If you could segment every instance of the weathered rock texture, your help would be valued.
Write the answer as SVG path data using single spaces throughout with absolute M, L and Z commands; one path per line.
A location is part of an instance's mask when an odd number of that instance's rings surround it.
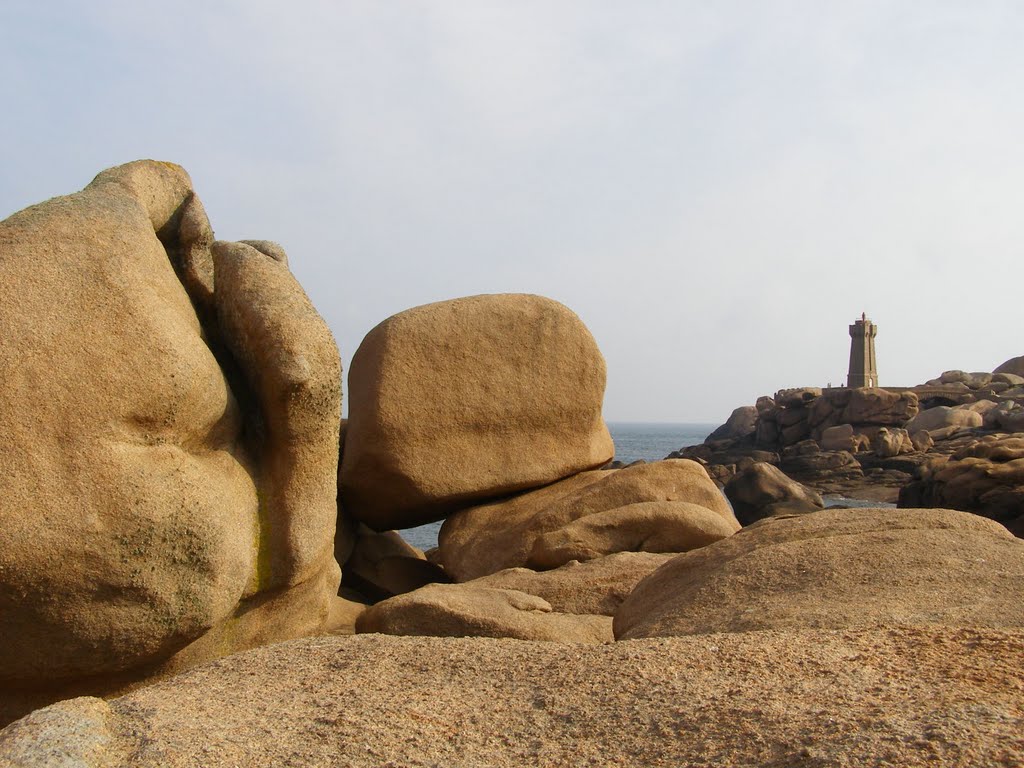
M 728 503 L 700 465 L 687 460 L 670 460 L 632 466 L 618 470 L 586 472 L 521 496 L 460 511 L 446 519 L 439 535 L 440 563 L 456 581 L 466 581 L 510 567 L 554 567 L 570 560 L 625 550 L 642 550 L 645 539 L 653 535 L 647 508 L 629 511 L 627 507 L 644 502 L 680 502 L 703 507 L 724 521 L 724 525 L 677 521 L 676 529 L 683 530 L 688 525 L 694 532 L 694 545 L 700 546 L 710 532 L 720 536 L 739 527 Z M 585 519 L 600 514 L 593 528 L 586 527 Z
M 65 702 L 37 713 L 0 733 L 0 762 L 25 767 L 61 765 L 157 768 L 252 766 L 464 766 L 589 765 L 612 766 L 794 766 L 852 768 L 864 766 L 1015 766 L 1024 763 L 1020 704 L 1024 678 L 1024 632 L 934 627 L 861 631 L 766 632 L 676 638 L 587 646 L 507 640 L 416 638 L 364 635 L 295 641 L 234 656 L 107 703 L 94 699 Z
M 951 510 L 866 509 L 862 510 L 826 510 L 801 516 L 768 518 L 723 541 L 676 558 L 639 583 L 615 615 L 616 639 L 777 629 L 885 627 L 907 624 L 938 624 L 950 626 L 1024 627 L 1024 603 L 1019 598 L 1024 585 L 1024 543 L 990 520 Z
M 378 530 L 407 528 L 440 519 L 452 511 L 483 500 L 541 486 L 612 460 L 614 449 L 600 412 L 605 386 L 605 362 L 589 332 L 575 314 L 555 301 L 530 295 L 490 295 L 470 297 L 423 306 L 394 315 L 369 332 L 354 356 L 349 375 L 350 413 L 340 477 L 342 504 L 358 519 Z
M 582 562 L 572 561 L 556 569 L 540 572 L 525 568 L 511 568 L 467 582 L 474 586 L 518 590 L 544 599 L 558 612 L 576 614 L 592 614 L 612 616 L 637 583 L 676 555 L 674 554 L 639 552 L 620 552 L 608 556 Z
M 790 479 L 778 468 L 766 463 L 756 463 L 733 476 L 726 485 L 724 491 L 741 525 L 748 525 L 760 519 L 779 514 L 791 514 L 809 512 L 823 508 L 824 504 L 819 494 Z
M 921 467 L 914 481 L 901 490 L 898 506 L 945 507 L 972 512 L 1001 522 L 1019 536 L 1024 536 L 1024 434 L 1010 435 L 991 435 L 965 446 L 947 459 L 940 459 Z
M 361 633 L 455 637 L 471 636 L 559 642 L 592 643 L 612 642 L 611 618 L 607 616 L 558 613 L 542 598 L 515 590 L 483 587 L 472 584 L 431 585 L 381 602 L 363 612 L 356 623 L 356 632 Z
M 331 334 L 288 270 L 281 248 L 267 243 L 217 243 L 187 174 L 175 164 L 141 161 L 102 172 L 84 191 L 33 206 L 0 223 L 0 435 L 0 475 L 4 487 L 0 499 L 0 720 L 75 691 L 101 692 L 257 643 L 311 633 L 326 625 L 340 577 L 333 550 L 341 363 Z

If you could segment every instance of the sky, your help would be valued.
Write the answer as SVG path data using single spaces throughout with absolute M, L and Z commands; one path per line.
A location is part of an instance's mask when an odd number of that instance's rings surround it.
M 1024 4 L 1013 0 L 702 1 L 612 0 L 240 0 L 157 2 L 146 0 L 5 0 L 0 6 L 0 219 L 32 203 L 80 189 L 104 168 L 144 157 L 178 162 L 188 170 L 219 239 L 273 239 L 286 247 L 295 274 L 336 336 L 345 369 L 364 335 L 382 319 L 413 306 L 471 294 L 515 292 L 542 294 L 570 306 L 591 330 L 609 365 L 604 414 L 609 421 L 724 422 L 732 410 L 782 388 L 845 383 L 850 347 L 848 327 L 863 311 L 878 325 L 877 358 L 881 385 L 920 384 L 946 370 L 987 371 L 1024 352 Z

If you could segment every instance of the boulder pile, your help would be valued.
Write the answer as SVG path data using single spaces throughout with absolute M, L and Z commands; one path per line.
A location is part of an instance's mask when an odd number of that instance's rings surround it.
M 59 758 L 81 766 L 291 764 L 466 764 L 511 765 L 542 763 L 649 764 L 865 764 L 882 759 L 894 765 L 1015 765 L 1024 758 L 1018 725 L 1023 672 L 1012 660 L 1024 654 L 1024 616 L 1018 594 L 1024 583 L 1024 543 L 993 522 L 963 512 L 879 509 L 826 511 L 765 519 L 734 536 L 671 559 L 638 583 L 612 617 L 554 611 L 547 601 L 513 589 L 453 585 L 423 589 L 376 605 L 359 618 L 364 628 L 415 635 L 428 615 L 443 637 L 393 637 L 376 633 L 293 641 L 230 657 L 112 701 L 83 697 L 41 709 L 0 732 L 0 762 L 24 766 L 52 764 Z M 472 624 L 480 637 L 456 637 Z
M 467 297 L 414 308 L 389 318 L 369 332 L 353 358 L 349 378 L 352 400 L 342 442 L 340 355 L 330 332 L 290 273 L 285 250 L 271 241 L 218 242 L 186 172 L 173 164 L 143 160 L 102 172 L 83 191 L 26 209 L 0 224 L 0 254 L 5 270 L 0 332 L 3 499 L 0 503 L 0 633 L 6 639 L 0 657 L 0 721 L 76 692 L 108 695 L 253 645 L 324 632 L 382 631 L 610 640 L 610 611 L 658 559 L 609 577 L 599 560 L 620 553 L 673 554 L 708 545 L 740 529 L 728 503 L 699 464 L 682 460 L 618 471 L 602 470 L 615 452 L 601 414 L 606 365 L 590 332 L 569 308 L 544 297 L 512 294 Z M 544 599 L 574 580 L 559 570 L 547 582 L 541 573 L 583 562 L 602 578 L 574 586 L 576 607 L 563 615 Z M 392 531 L 448 517 L 440 548 L 430 560 Z M 512 568 L 531 568 L 536 577 L 518 580 L 522 587 L 451 584 Z
M 969 511 L 999 521 L 1019 536 L 1024 537 L 1024 435 L 989 435 L 965 446 L 949 457 L 938 458 L 922 467 L 914 481 L 901 490 L 899 500 L 900 507 L 945 507 Z

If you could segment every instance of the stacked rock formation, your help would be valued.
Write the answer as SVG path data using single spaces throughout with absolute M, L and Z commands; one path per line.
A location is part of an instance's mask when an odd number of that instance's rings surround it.
M 732 534 L 739 527 L 724 499 L 698 465 L 684 460 L 622 474 L 592 471 L 611 460 L 614 448 L 601 416 L 606 366 L 591 335 L 573 313 L 555 301 L 527 295 L 476 296 L 420 307 L 388 319 L 368 334 L 353 360 L 351 417 L 340 445 L 340 361 L 332 336 L 291 275 L 283 248 L 267 241 L 217 242 L 186 172 L 172 164 L 144 161 L 103 172 L 82 192 L 17 213 L 0 226 L 0 253 L 5 269 L 0 422 L 8 439 L 0 455 L 6 485 L 0 515 L 6 545 L 0 556 L 0 626 L 6 641 L 0 660 L 3 719 L 66 694 L 112 692 L 251 645 L 318 632 L 376 629 L 598 640 L 611 639 L 607 587 L 623 600 L 627 587 L 659 564 L 651 561 L 595 588 L 587 606 L 604 605 L 597 613 L 555 611 L 545 598 L 508 586 L 451 584 L 445 564 L 465 580 L 460 562 L 488 557 L 489 539 L 468 547 L 456 531 L 432 563 L 389 530 L 461 514 L 463 531 L 495 504 L 530 510 L 516 557 L 497 565 L 546 569 L 627 551 L 682 552 Z M 541 594 L 553 594 L 566 577 L 522 581 Z M 363 602 L 386 601 L 357 623 Z M 345 568 L 341 592 L 357 602 L 338 599 L 340 563 Z
M 389 318 L 370 332 L 354 356 L 350 372 L 351 402 L 340 469 L 340 504 L 344 514 L 373 529 L 402 528 L 444 519 L 438 550 L 431 558 L 440 572 L 431 585 L 382 601 L 358 620 L 355 631 L 403 634 L 461 634 L 594 641 L 611 640 L 608 613 L 588 614 L 577 607 L 564 614 L 547 603 L 544 571 L 627 552 L 680 553 L 733 534 L 739 527 L 726 501 L 701 466 L 691 461 L 670 461 L 618 470 L 597 470 L 611 460 L 614 450 L 600 412 L 605 383 L 605 364 L 589 331 L 569 309 L 549 299 L 524 294 L 468 297 L 419 307 Z M 471 583 L 477 578 L 515 567 L 536 574 L 515 587 Z M 594 584 L 591 605 L 605 601 L 605 587 Z M 358 588 L 360 576 L 353 567 L 353 577 L 344 583 Z M 559 573 L 550 577 L 555 584 L 565 580 Z
M 684 551 L 730 534 L 740 528 L 727 502 L 698 463 L 682 460 L 670 460 L 620 469 L 586 473 L 509 500 L 494 502 L 459 512 L 446 520 L 439 535 L 439 558 L 446 571 L 461 582 L 513 567 L 553 568 L 573 560 L 587 560 L 621 551 L 642 551 L 640 545 L 655 532 L 678 534 L 678 548 L 652 549 L 647 551 Z M 650 514 L 662 510 L 667 522 L 650 527 Z
M 215 243 L 209 222 L 183 168 L 143 160 L 103 172 L 81 192 L 30 207 L 0 223 L 0 335 L 0 470 L 4 491 L 0 496 L 0 691 L 0 720 L 73 692 L 109 692 L 251 645 L 323 631 L 331 623 L 340 572 L 334 557 L 335 484 L 341 392 L 339 353 L 330 332 L 292 276 L 280 248 L 270 243 Z

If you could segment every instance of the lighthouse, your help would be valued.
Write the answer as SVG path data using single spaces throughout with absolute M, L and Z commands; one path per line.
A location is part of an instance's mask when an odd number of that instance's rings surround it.
M 851 342 L 850 360 L 847 384 L 848 388 L 878 387 L 878 378 L 874 340 L 877 333 L 877 326 L 866 317 L 866 313 L 862 313 L 862 317 L 849 327 Z

